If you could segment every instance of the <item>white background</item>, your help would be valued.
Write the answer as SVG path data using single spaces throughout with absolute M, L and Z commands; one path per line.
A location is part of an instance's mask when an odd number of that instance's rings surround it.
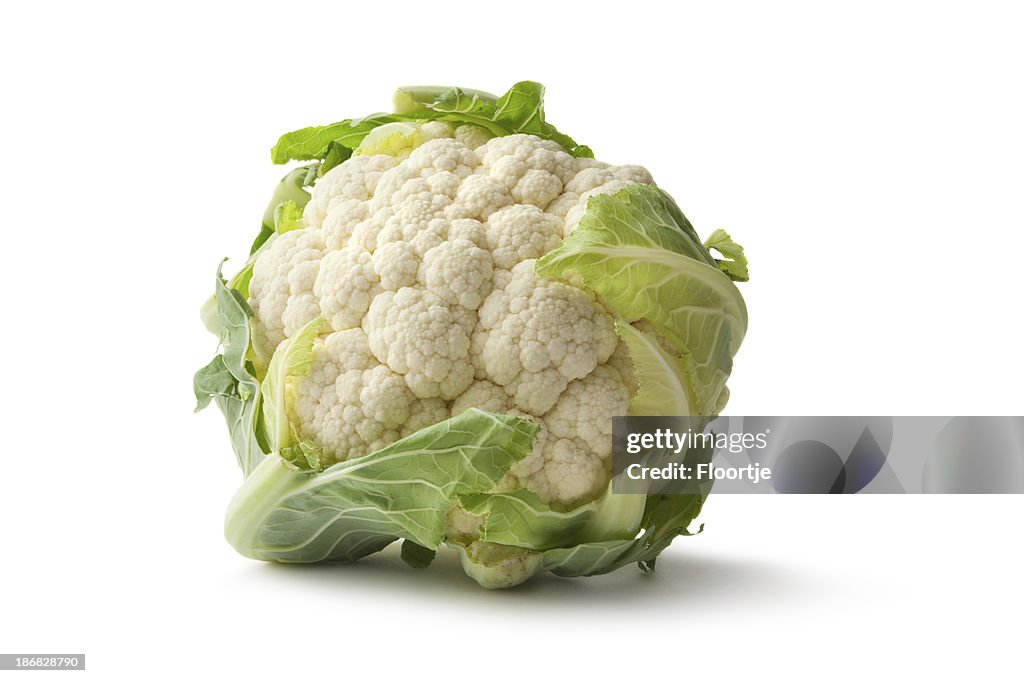
M 1023 497 L 712 497 L 702 517 L 707 532 L 675 543 L 649 579 L 630 569 L 593 581 L 544 578 L 505 594 L 481 591 L 445 558 L 425 573 L 405 569 L 392 555 L 347 567 L 279 568 L 239 558 L 220 536 L 221 514 L 240 479 L 218 414 L 192 415 L 191 375 L 214 351 L 197 315 L 221 256 L 243 257 L 280 170 L 269 163 L 268 149 L 282 131 L 387 108 L 393 86 L 447 82 L 499 92 L 522 78 L 547 84 L 549 119 L 610 162 L 646 164 L 703 234 L 724 225 L 748 250 L 753 280 L 745 286 L 751 329 L 735 365 L 730 414 L 1021 414 L 1024 369 L 1020 307 L 1024 162 L 1021 18 L 1012 3 L 756 3 L 475 3 L 434 3 L 125 3 L 9 3 L 0 11 L 3 96 L 2 361 L 3 462 L 0 482 L 0 652 L 87 652 L 86 674 L 33 674 L 59 680 L 321 680 L 375 676 L 460 680 L 611 680 L 612 676 L 677 680 L 768 676 L 811 681 L 963 675 L 982 680 L 1019 680 Z

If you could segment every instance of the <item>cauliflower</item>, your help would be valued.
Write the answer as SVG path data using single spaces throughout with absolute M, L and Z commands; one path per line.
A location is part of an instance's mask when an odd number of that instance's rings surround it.
M 524 81 L 500 99 L 473 91 L 402 90 L 396 98 L 396 112 L 285 135 L 273 150 L 274 160 L 318 159 L 308 173 L 286 177 L 287 196 L 269 211 L 247 267 L 230 282 L 219 281 L 216 299 L 226 353 L 202 372 L 236 385 L 233 396 L 197 389 L 201 404 L 215 397 L 233 426 L 236 451 L 249 478 L 239 495 L 244 513 L 229 513 L 228 538 L 247 555 L 287 561 L 354 559 L 404 537 L 403 557 L 417 565 L 443 540 L 460 548 L 467 573 L 486 586 L 510 585 L 545 567 L 567 574 L 585 572 L 578 557 L 555 560 L 542 553 L 603 541 L 610 509 L 633 535 L 654 511 L 642 496 L 617 497 L 611 491 L 612 417 L 658 405 L 688 413 L 725 402 L 724 375 L 746 327 L 745 309 L 730 279 L 742 262 L 713 260 L 673 203 L 642 166 L 605 164 L 544 121 L 540 86 Z M 645 567 L 693 516 L 670 529 L 652 529 L 594 567 L 607 572 L 631 557 Z M 555 531 L 524 544 L 533 514 L 560 520 Z M 494 521 L 511 515 L 509 505 L 525 529 L 506 537 Z M 272 541 L 284 529 L 309 529 L 302 542 Z M 724 235 L 722 252 L 743 252 Z M 708 344 L 706 326 L 725 331 Z

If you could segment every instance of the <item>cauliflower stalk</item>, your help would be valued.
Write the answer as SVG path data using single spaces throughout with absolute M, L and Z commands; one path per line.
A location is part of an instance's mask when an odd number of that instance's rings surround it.
M 219 274 L 202 318 L 219 337 L 222 351 L 194 379 L 199 408 L 215 400 L 225 415 L 245 481 L 227 512 L 226 537 L 242 554 L 289 563 L 358 559 L 403 538 L 402 557 L 413 566 L 426 566 L 442 543 L 458 548 L 467 574 L 486 587 L 512 586 L 543 570 L 570 577 L 603 573 L 633 562 L 648 570 L 671 540 L 687 531 L 707 495 L 616 495 L 611 488 L 611 419 L 617 415 L 715 415 L 727 400 L 726 380 L 746 327 L 746 308 L 733 280 L 747 279 L 742 249 L 720 230 L 704 245 L 672 200 L 641 166 L 605 164 L 544 120 L 541 85 L 524 81 L 500 98 L 461 89 L 405 88 L 395 97 L 395 112 L 289 132 L 272 149 L 274 162 L 315 161 L 288 174 L 275 191 L 247 263 L 229 282 Z

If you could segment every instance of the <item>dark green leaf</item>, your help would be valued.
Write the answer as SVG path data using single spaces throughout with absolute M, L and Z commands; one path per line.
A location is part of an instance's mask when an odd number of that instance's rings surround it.
M 273 225 L 261 224 L 261 228 L 260 231 L 252 243 L 250 250 L 250 256 L 254 255 L 269 239 L 275 232 Z
M 328 145 L 323 157 L 322 163 L 320 164 L 318 172 L 320 176 L 347 160 L 352 156 L 352 148 L 347 147 L 336 141 L 331 141 Z
M 426 548 L 410 540 L 406 540 L 402 543 L 401 550 L 401 559 L 409 566 L 416 569 L 420 569 L 427 568 L 435 558 L 436 550 L 432 549 Z

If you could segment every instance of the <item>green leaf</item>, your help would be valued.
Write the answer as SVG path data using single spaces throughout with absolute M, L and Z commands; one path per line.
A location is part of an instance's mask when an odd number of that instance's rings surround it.
M 275 233 L 273 225 L 273 218 L 270 223 L 262 223 L 260 230 L 253 242 L 250 248 L 250 256 L 254 256 L 268 241 Z
M 195 373 L 193 387 L 197 402 L 195 412 L 199 412 L 207 407 L 213 399 L 221 397 L 239 400 L 238 381 L 226 366 L 223 355 L 218 354 L 212 361 Z
M 316 445 L 302 439 L 292 426 L 291 437 L 288 445 L 279 449 L 278 455 L 296 469 L 304 471 L 318 471 L 322 469 L 322 449 Z
M 395 95 L 395 114 L 375 114 L 359 119 L 347 119 L 328 125 L 307 127 L 282 135 L 270 152 L 273 163 L 282 164 L 294 160 L 322 160 L 320 174 L 346 160 L 372 130 L 388 123 L 439 120 L 480 126 L 496 136 L 526 133 L 556 142 L 576 157 L 593 157 L 593 152 L 558 130 L 546 121 L 543 102 L 544 87 L 536 82 L 524 81 L 515 84 L 500 98 L 479 91 L 460 88 L 422 87 L 415 86 L 399 88 Z
M 630 403 L 628 414 L 638 416 L 677 415 L 700 415 L 688 375 L 688 361 L 677 352 L 666 349 L 652 334 L 646 333 L 623 321 L 617 321 L 616 326 L 617 334 L 627 346 L 634 370 L 638 388 Z
M 615 478 L 609 484 L 603 496 L 594 502 L 595 512 L 589 519 L 576 540 L 578 543 L 613 540 L 626 540 L 635 538 L 641 526 L 648 496 L 642 493 L 615 493 Z
M 353 560 L 379 550 L 401 537 L 433 551 L 443 540 L 446 515 L 459 497 L 490 490 L 511 466 L 530 452 L 539 427 L 530 420 L 471 409 L 453 418 L 421 430 L 370 455 L 339 463 L 319 473 L 297 471 L 276 456 L 269 456 L 244 483 L 229 507 L 224 534 L 237 550 L 250 558 L 288 562 L 315 562 L 325 560 Z
M 290 200 L 280 203 L 275 209 L 274 216 L 274 229 L 277 234 L 283 234 L 303 227 L 302 220 L 303 214 L 303 210 L 296 205 L 293 201 Z
M 474 539 L 482 542 L 538 550 L 567 546 L 587 540 L 630 539 L 635 537 L 640 525 L 646 498 L 643 494 L 625 494 L 613 493 L 610 484 L 606 493 L 596 500 L 566 511 L 554 510 L 533 493 L 524 489 L 505 492 L 474 494 L 460 498 L 461 509 L 480 519 L 479 531 Z
M 675 358 L 689 387 L 688 395 L 692 398 L 690 415 L 711 415 L 731 370 L 732 359 L 746 331 L 747 314 L 743 299 L 731 280 L 721 272 L 680 210 L 666 193 L 652 185 L 632 184 L 611 195 L 591 196 L 585 216 L 563 245 L 539 259 L 536 270 L 539 275 L 554 278 L 576 278 L 596 293 L 627 322 L 644 321 L 678 353 L 662 358 Z M 669 392 L 657 392 L 669 400 Z
M 318 170 L 318 175 L 322 177 L 327 172 L 350 158 L 354 150 L 332 140 L 328 145 L 324 153 L 323 158 Z
M 545 91 L 544 86 L 536 82 L 524 81 L 516 84 L 496 102 L 495 122 L 505 129 L 517 133 L 532 134 L 558 143 L 574 156 L 592 158 L 593 154 L 589 147 L 577 144 L 572 138 L 560 132 L 546 121 L 543 100 Z
M 542 557 L 541 570 L 567 577 L 590 576 L 610 573 L 635 562 L 645 571 L 652 571 L 657 558 L 679 535 L 694 535 L 685 526 L 667 528 L 661 535 L 649 530 L 633 541 L 609 541 L 581 544 L 570 548 L 545 551 Z M 696 496 L 674 496 L 674 498 L 689 498 L 689 502 L 679 501 L 686 505 L 684 509 L 695 517 L 699 509 Z
M 497 101 L 498 96 L 482 91 L 464 88 L 455 88 L 448 86 L 404 86 L 397 89 L 393 97 L 393 107 L 395 115 L 402 116 L 414 115 L 418 113 L 428 112 L 440 102 L 455 100 L 450 106 L 454 109 L 473 109 L 480 102 L 493 103 Z
M 636 562 L 646 571 L 652 570 L 656 559 L 679 535 L 692 535 L 688 528 L 689 524 L 699 513 L 705 497 L 693 494 L 649 495 L 644 518 L 645 532 L 633 540 L 615 540 L 585 543 L 573 547 L 548 550 L 542 554 L 541 571 L 550 571 L 560 576 L 588 576 L 608 573 Z
M 301 219 L 301 211 L 306 206 L 312 195 L 305 189 L 315 183 L 317 177 L 320 164 L 311 164 L 306 166 L 295 168 L 283 177 L 276 187 L 264 212 L 260 232 L 250 248 L 250 256 L 254 255 L 275 233 L 279 234 L 288 231 L 279 229 L 277 218 L 281 205 L 290 202 L 299 210 L 298 218 Z M 294 217 L 294 212 L 289 214 Z
M 534 549 L 549 548 L 570 542 L 580 533 L 594 513 L 596 505 L 592 504 L 584 505 L 567 512 L 554 511 L 533 493 L 523 488 L 510 492 L 477 494 L 461 497 L 460 502 L 465 511 L 482 518 L 479 536 L 481 541 Z
M 300 451 L 291 451 L 287 454 L 281 453 L 292 445 L 293 428 L 289 418 L 288 400 L 290 379 L 303 377 L 310 369 L 313 359 L 313 346 L 324 320 L 318 317 L 305 325 L 292 336 L 281 343 L 274 352 L 262 384 L 264 423 L 271 450 L 298 467 L 306 459 L 306 452 L 299 446 Z M 311 469 L 315 469 L 312 461 L 308 461 Z M 316 467 L 320 463 L 317 456 Z
M 749 280 L 748 263 L 742 246 L 737 243 L 722 229 L 717 229 L 704 241 L 704 246 L 709 249 L 713 249 L 726 258 L 716 260 L 717 266 L 733 280 L 745 282 Z
M 652 496 L 647 499 L 650 512 L 645 513 L 646 530 L 636 539 L 586 542 L 569 547 L 535 551 L 518 546 L 477 542 L 465 548 L 459 547 L 465 572 L 486 588 L 503 588 L 518 585 L 538 572 L 549 571 L 560 576 L 570 577 L 587 576 L 609 573 L 635 562 L 645 571 L 653 570 L 656 559 L 679 535 L 692 535 L 687 526 L 699 513 L 703 503 L 702 496 L 693 494 Z
M 216 273 L 214 301 L 222 352 L 194 376 L 194 391 L 199 411 L 214 401 L 224 416 L 228 426 L 233 448 L 243 473 L 248 476 L 263 459 L 265 454 L 257 435 L 256 424 L 260 403 L 260 386 L 246 360 L 250 343 L 249 317 L 253 313 L 238 290 L 229 288 L 221 273 L 222 263 Z
M 537 573 L 547 571 L 566 577 L 587 576 L 611 572 L 635 562 L 645 571 L 653 570 L 656 559 L 679 535 L 691 535 L 689 525 L 699 513 L 711 487 L 709 482 L 694 493 L 678 494 L 655 494 L 646 496 L 639 521 L 644 533 L 635 538 L 636 530 L 632 524 L 624 525 L 623 520 L 635 519 L 635 504 L 642 496 L 609 492 L 596 503 L 598 508 L 591 521 L 602 516 L 602 510 L 609 511 L 599 525 L 603 530 L 590 535 L 594 540 L 543 550 L 525 548 L 517 536 L 488 539 L 483 538 L 466 546 L 454 544 L 459 551 L 464 571 L 486 588 L 507 588 L 521 583 Z M 712 447 L 689 449 L 684 458 L 684 464 L 694 468 L 702 462 L 709 462 L 713 454 Z M 614 528 L 626 538 L 601 538 L 602 533 Z M 585 527 L 582 536 L 588 535 Z
M 348 119 L 324 126 L 313 126 L 304 128 L 282 135 L 271 151 L 271 161 L 276 164 L 283 164 L 293 160 L 311 160 L 324 159 L 332 144 L 353 150 L 372 129 L 389 122 L 407 119 L 387 114 L 374 114 L 361 119 Z
M 406 540 L 402 543 L 400 557 L 408 566 L 417 569 L 427 568 L 433 561 L 436 555 L 436 550 L 423 547 L 410 540 Z

